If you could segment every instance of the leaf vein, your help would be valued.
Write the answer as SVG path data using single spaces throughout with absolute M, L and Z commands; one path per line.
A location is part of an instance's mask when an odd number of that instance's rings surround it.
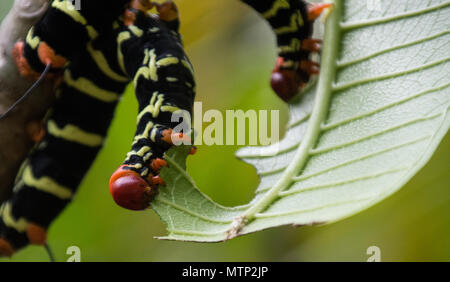
M 371 174 L 365 175 L 358 177 L 346 179 L 339 181 L 306 187 L 284 191 L 280 192 L 279 195 L 281 197 L 285 197 L 291 195 L 314 190 L 342 185 L 370 179 L 379 177 L 387 174 L 391 174 L 395 173 L 409 169 L 409 167 L 400 167 L 402 168 L 397 168 L 386 170 Z
M 450 33 L 450 30 L 446 30 L 430 36 L 429 36 L 416 40 L 406 43 L 387 48 L 381 50 L 362 57 L 352 60 L 340 62 L 337 63 L 337 67 L 340 69 L 348 67 L 352 65 L 366 61 L 386 53 L 390 52 L 415 45 L 435 39 L 441 37 Z
M 273 213 L 258 213 L 254 216 L 257 218 L 265 218 L 278 217 L 304 213 L 319 210 L 330 208 L 338 206 L 346 205 L 355 203 L 359 203 L 365 201 L 369 201 L 373 199 L 373 197 L 363 197 L 365 198 L 356 199 L 345 201 L 338 202 L 322 206 L 312 208 L 295 210 L 285 212 Z
M 426 8 L 398 14 L 392 16 L 377 18 L 366 20 L 357 21 L 348 23 L 341 23 L 341 27 L 343 31 L 347 31 L 358 28 L 385 23 L 416 16 L 442 9 L 450 5 L 450 2 L 444 2 L 444 3 Z
M 338 144 L 323 148 L 319 148 L 311 150 L 309 154 L 314 155 L 325 153 L 334 150 L 339 149 L 370 139 L 374 137 L 379 136 L 384 134 L 416 123 L 434 119 L 441 116 L 443 114 L 439 113 L 426 117 L 422 117 L 415 119 L 410 120 L 394 126 L 382 130 L 350 141 Z
M 158 201 L 166 205 L 168 205 L 174 208 L 189 214 L 195 217 L 202 219 L 206 221 L 218 223 L 229 223 L 233 220 L 222 220 L 208 217 L 194 212 L 190 210 L 171 201 L 160 196 L 155 199 L 155 201 Z
M 450 83 L 448 83 L 443 85 L 420 92 L 386 105 L 367 112 L 362 114 L 358 115 L 339 121 L 327 124 L 322 125 L 322 130 L 326 131 L 337 127 L 351 122 L 365 117 L 373 115 L 382 111 L 404 103 L 424 95 L 445 89 L 449 87 Z

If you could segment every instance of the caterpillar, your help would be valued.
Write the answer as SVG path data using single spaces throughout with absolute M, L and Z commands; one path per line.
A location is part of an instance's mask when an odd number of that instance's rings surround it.
M 173 113 L 181 110 L 191 113 L 195 96 L 195 82 L 193 68 L 183 48 L 182 40 L 178 30 L 180 25 L 177 8 L 171 0 L 159 5 L 148 0 L 81 0 L 81 10 L 76 10 L 71 0 L 53 0 L 47 12 L 39 22 L 31 28 L 24 42 L 19 42 L 14 46 L 13 56 L 19 72 L 25 77 L 35 80 L 45 75 L 55 83 L 56 101 L 46 117 L 45 126 L 36 126 L 32 135 L 36 145 L 24 163 L 16 181 L 13 196 L 0 206 L 0 256 L 9 256 L 29 244 L 46 245 L 46 230 L 72 199 L 78 187 L 103 145 L 117 105 L 123 92 L 129 83 L 133 84 L 139 107 L 135 136 L 124 162 L 111 176 L 109 186 L 112 197 L 117 204 L 130 210 L 142 210 L 147 208 L 164 181 L 158 175 L 161 168 L 167 165 L 162 156 L 175 142 L 182 140 L 189 141 L 189 135 L 172 131 L 176 124 L 170 120 Z M 310 76 L 318 72 L 318 65 L 310 60 L 310 53 L 320 51 L 320 41 L 310 38 L 312 31 L 312 23 L 329 4 L 312 5 L 300 0 L 241 0 L 268 20 L 277 37 L 278 59 L 271 78 L 272 87 L 279 97 L 288 102 L 308 81 Z M 147 13 L 155 6 L 158 12 L 158 16 Z
M 332 4 L 326 3 L 314 4 L 310 4 L 302 0 L 241 0 L 255 9 L 270 25 L 276 36 L 278 49 L 278 59 L 272 73 L 271 81 L 271 85 L 275 93 L 284 101 L 289 102 L 306 84 L 310 79 L 312 75 L 318 74 L 319 70 L 319 64 L 310 59 L 310 54 L 321 51 L 321 40 L 311 38 L 313 30 L 313 23 L 322 13 L 326 8 L 330 8 Z

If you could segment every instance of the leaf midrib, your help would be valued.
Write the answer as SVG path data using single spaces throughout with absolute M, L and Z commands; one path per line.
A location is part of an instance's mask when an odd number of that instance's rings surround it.
M 339 45 L 341 32 L 340 23 L 343 5 L 342 0 L 335 0 L 333 10 L 325 24 L 324 47 L 321 57 L 321 72 L 318 79 L 315 101 L 312 112 L 305 135 L 292 161 L 272 188 L 254 204 L 247 209 L 241 216 L 235 219 L 234 223 L 227 234 L 237 234 L 242 226 L 254 219 L 255 215 L 268 208 L 273 201 L 279 197 L 279 193 L 289 187 L 292 183 L 293 179 L 304 166 L 309 158 L 310 152 L 317 142 L 321 131 L 321 125 L 327 117 L 331 94 L 333 90 L 333 83 L 335 76 L 337 65 L 335 58 L 338 58 Z

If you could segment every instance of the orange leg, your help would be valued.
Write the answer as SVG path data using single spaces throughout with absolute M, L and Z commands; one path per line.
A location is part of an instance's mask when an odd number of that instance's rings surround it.
M 167 1 L 165 2 L 156 6 L 161 20 L 169 22 L 178 19 L 179 15 L 177 7 L 173 1 Z
M 191 155 L 195 155 L 196 154 L 198 149 L 197 148 L 196 146 L 192 146 L 189 153 Z
M 2 238 L 0 238 L 0 257 L 11 257 L 15 252 L 15 251 L 9 242 L 5 240 Z
M 36 245 L 40 245 L 42 246 L 46 244 L 47 234 L 47 233 L 46 229 L 36 224 L 32 223 L 28 223 L 27 225 L 26 232 L 30 244 Z M 16 251 L 8 241 L 2 238 L 0 238 L 0 257 L 11 257 Z
M 130 4 L 130 8 L 134 9 L 139 11 L 146 12 L 152 9 L 155 5 L 154 3 L 149 0 L 131 0 Z M 124 18 L 124 24 L 127 26 L 134 25 L 134 24 L 136 20 L 136 13 L 128 9 L 125 11 Z
M 42 121 L 35 121 L 28 122 L 26 130 L 28 134 L 30 139 L 35 143 L 38 143 L 42 141 L 45 136 L 46 132 L 44 122 Z
M 16 42 L 13 48 L 13 55 L 14 61 L 18 70 L 21 75 L 22 76 L 33 81 L 38 79 L 40 76 L 39 72 L 34 71 L 28 63 L 26 59 L 23 54 L 25 45 L 26 44 L 22 41 L 18 41 L 20 42 Z
M 150 165 L 151 169 L 155 172 L 159 172 L 162 168 L 163 167 L 167 167 L 168 165 L 168 163 L 164 160 L 160 158 L 155 158 Z
M 311 4 L 308 6 L 308 10 L 307 12 L 308 16 L 308 20 L 311 22 L 315 21 L 322 13 L 324 10 L 333 6 L 331 3 L 320 3 L 318 4 Z
M 38 225 L 33 223 L 29 223 L 27 227 L 27 236 L 31 244 L 38 245 L 45 245 L 46 243 L 47 233 L 46 229 L 41 226 Z
M 315 75 L 319 74 L 319 69 L 320 65 L 317 63 L 310 60 L 304 60 L 300 62 L 300 69 L 304 72 L 309 75 Z
M 189 136 L 182 133 L 173 133 L 173 130 L 171 129 L 166 129 L 168 130 L 164 130 L 162 134 L 163 136 L 161 139 L 165 142 L 171 145 L 178 145 L 183 143 L 186 144 L 191 144 L 191 139 Z
M 67 62 L 67 59 L 59 55 L 57 55 L 54 49 L 44 42 L 40 42 L 38 49 L 38 54 L 41 61 L 43 63 L 46 65 L 51 64 L 52 68 L 53 68 L 63 69 Z
M 165 183 L 163 179 L 158 175 L 156 177 L 155 175 L 152 179 L 152 185 L 161 185 L 165 186 Z
M 143 11 L 145 12 L 151 9 L 155 6 L 155 5 L 156 4 L 149 0 L 131 0 L 130 5 L 130 7 L 134 9 Z
M 319 52 L 321 49 L 322 40 L 318 39 L 309 38 L 302 40 L 301 46 L 302 50 L 310 52 Z

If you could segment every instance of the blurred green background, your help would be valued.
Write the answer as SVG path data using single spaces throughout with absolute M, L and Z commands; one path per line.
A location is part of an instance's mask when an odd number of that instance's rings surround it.
M 131 212 L 120 208 L 113 203 L 107 185 L 110 175 L 122 161 L 131 143 L 135 128 L 136 104 L 133 94 L 129 89 L 124 97 L 109 135 L 106 145 L 80 188 L 75 200 L 55 222 L 49 232 L 49 240 L 58 261 L 67 261 L 66 248 L 74 245 L 80 247 L 82 261 L 367 261 L 366 249 L 370 246 L 380 246 L 382 261 L 450 261 L 450 134 L 446 137 L 427 166 L 423 169 L 398 193 L 372 208 L 342 221 L 327 226 L 295 228 L 289 226 L 269 230 L 237 238 L 225 243 L 204 244 L 155 240 L 154 236 L 165 235 L 165 227 L 153 211 Z M 203 109 L 280 109 L 282 114 L 281 121 L 284 125 L 287 120 L 287 107 L 271 92 L 268 81 L 275 59 L 275 42 L 268 26 L 239 1 L 222 0 L 206 1 L 192 1 L 178 0 L 183 22 L 182 30 L 188 53 L 195 67 L 198 86 L 197 101 L 203 101 Z M 246 203 L 251 199 L 258 182 L 254 168 L 234 158 L 234 151 L 239 147 L 223 146 L 200 146 L 197 155 L 188 159 L 188 170 L 202 191 L 223 205 L 237 205 Z M 43 247 L 30 247 L 16 254 L 11 261 L 49 261 Z M 0 17 L 5 16 L 13 0 L 2 0 L 0 6 Z

